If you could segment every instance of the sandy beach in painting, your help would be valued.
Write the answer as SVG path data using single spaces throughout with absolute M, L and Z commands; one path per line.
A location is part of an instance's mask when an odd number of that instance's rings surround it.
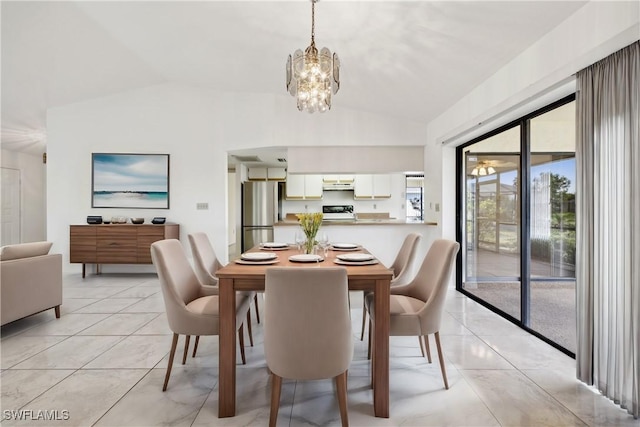
M 93 196 L 93 206 L 96 207 L 124 207 L 122 206 L 141 208 L 167 208 L 168 206 L 167 193 L 163 192 L 104 192 L 95 192 Z

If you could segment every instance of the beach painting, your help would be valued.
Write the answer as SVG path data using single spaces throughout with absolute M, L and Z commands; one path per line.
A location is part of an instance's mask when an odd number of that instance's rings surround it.
M 136 154 L 114 153 L 92 153 L 92 208 L 146 208 L 169 209 L 169 154 Z

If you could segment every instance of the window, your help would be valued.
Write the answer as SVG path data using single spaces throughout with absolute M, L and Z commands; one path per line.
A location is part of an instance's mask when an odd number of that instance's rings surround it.
M 410 221 L 422 221 L 424 218 L 424 174 L 406 174 L 406 219 Z

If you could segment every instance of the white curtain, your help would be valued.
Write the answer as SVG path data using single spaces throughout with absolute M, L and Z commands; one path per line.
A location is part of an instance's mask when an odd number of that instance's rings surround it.
M 579 379 L 598 388 L 602 393 L 627 410 L 637 419 L 640 415 L 639 399 L 640 389 L 640 111 L 640 42 L 636 42 L 578 73 L 577 112 L 577 239 L 579 243 L 577 251 L 577 375 Z

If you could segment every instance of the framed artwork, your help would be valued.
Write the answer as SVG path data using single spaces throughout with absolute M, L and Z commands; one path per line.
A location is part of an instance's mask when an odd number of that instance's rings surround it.
M 169 209 L 169 154 L 140 154 L 118 153 L 92 153 L 92 208 L 136 208 Z

